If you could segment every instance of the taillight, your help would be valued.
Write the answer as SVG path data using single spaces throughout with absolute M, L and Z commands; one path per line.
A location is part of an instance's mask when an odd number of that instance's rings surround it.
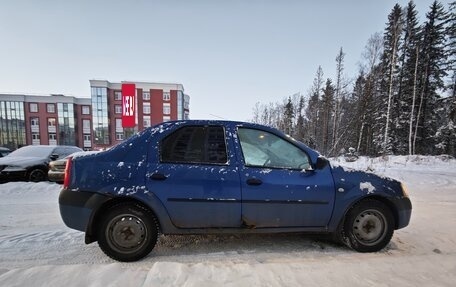
M 72 163 L 72 157 L 69 157 L 66 162 L 65 170 L 64 175 L 64 179 L 63 188 L 67 188 L 69 187 L 70 179 L 70 174 Z

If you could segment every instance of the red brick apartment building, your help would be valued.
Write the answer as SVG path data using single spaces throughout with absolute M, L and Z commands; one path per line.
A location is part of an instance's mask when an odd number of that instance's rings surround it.
M 184 89 L 181 84 L 167 83 L 133 82 L 136 87 L 136 124 L 134 128 L 122 128 L 122 103 L 121 86 L 123 82 L 113 83 L 103 80 L 90 80 L 91 92 L 91 98 L 77 98 L 69 96 L 59 95 L 44 96 L 0 94 L 0 145 L 14 149 L 26 145 L 75 145 L 87 150 L 107 148 L 121 141 L 135 133 L 145 128 L 165 121 L 187 119 L 189 115 L 189 96 L 184 94 Z
M 75 145 L 87 149 L 92 149 L 90 121 L 91 123 L 91 103 L 90 99 L 78 98 L 61 95 L 40 96 L 32 95 L 20 95 L 0 94 L 0 146 L 4 146 L 9 148 L 14 149 L 27 145 Z

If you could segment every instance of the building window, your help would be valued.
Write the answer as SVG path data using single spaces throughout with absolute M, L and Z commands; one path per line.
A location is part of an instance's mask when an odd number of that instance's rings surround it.
M 108 116 L 109 110 L 107 96 L 107 88 L 103 87 L 91 87 L 92 111 L 92 125 L 93 143 L 96 145 L 110 145 L 110 139 L 109 120 Z
M 90 120 L 83 120 L 83 128 L 85 129 L 86 128 L 90 129 Z
M 143 103 L 143 113 L 146 114 L 150 114 L 150 103 Z
M 89 115 L 90 113 L 90 107 L 88 106 L 82 106 L 82 114 L 85 115 Z
M 55 104 L 47 104 L 47 112 L 50 113 L 55 113 Z
M 163 92 L 163 100 L 166 101 L 170 101 L 170 92 Z
M 144 116 L 143 119 L 143 124 L 144 128 L 150 127 L 151 125 L 151 121 L 150 116 Z
M 54 126 L 55 128 L 56 124 L 56 119 L 54 118 L 48 118 L 48 127 L 52 127 Z
M 163 116 L 163 122 L 166 122 L 171 120 L 170 117 L 171 116 Z
M 39 145 L 40 143 L 40 134 L 38 133 L 32 133 L 32 145 Z
M 91 141 L 91 135 L 90 134 L 86 134 L 85 136 L 84 134 L 84 141 Z
M 36 103 L 30 103 L 29 108 L 30 106 L 30 112 L 38 112 L 38 104 Z
M 31 118 L 31 126 L 39 126 L 39 118 Z
M 123 133 L 122 119 L 115 119 L 115 128 L 117 133 Z
M 121 91 L 115 91 L 114 94 L 114 100 L 122 100 L 122 96 Z
M 4 146 L 11 149 L 15 149 L 21 146 L 26 145 L 26 132 L 25 113 L 24 109 L 28 103 L 11 101 L 5 101 L 0 95 L 0 146 Z
M 146 101 L 150 100 L 150 92 L 144 92 L 143 90 L 143 100 L 148 100 Z
M 56 134 L 49 134 L 49 140 L 51 141 L 55 141 L 56 139 Z
M 121 114 L 122 112 L 122 106 L 120 105 L 115 105 L 115 114 Z
M 163 114 L 165 115 L 169 115 L 171 113 L 170 108 L 170 104 L 168 103 L 164 103 L 163 106 Z
M 83 126 L 83 134 L 90 134 L 91 125 L 91 121 L 89 120 L 84 119 L 82 122 Z
M 184 95 L 184 109 L 189 110 L 189 105 L 190 97 L 188 95 Z
M 124 139 L 124 137 L 123 133 L 116 133 L 116 140 L 120 141 Z

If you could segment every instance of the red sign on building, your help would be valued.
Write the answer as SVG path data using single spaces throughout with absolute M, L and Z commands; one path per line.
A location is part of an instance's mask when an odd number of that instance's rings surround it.
M 135 104 L 135 99 L 136 91 L 135 84 L 122 84 L 122 127 L 124 128 L 128 128 L 135 127 L 135 117 L 136 112 L 135 109 L 136 105 Z

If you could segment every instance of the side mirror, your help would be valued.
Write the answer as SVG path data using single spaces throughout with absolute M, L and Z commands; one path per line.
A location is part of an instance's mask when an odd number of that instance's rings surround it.
M 50 159 L 53 161 L 59 158 L 59 155 L 57 154 L 51 154 Z
M 323 157 L 318 157 L 315 165 L 315 169 L 320 170 L 325 168 L 328 164 L 329 163 L 327 159 Z

